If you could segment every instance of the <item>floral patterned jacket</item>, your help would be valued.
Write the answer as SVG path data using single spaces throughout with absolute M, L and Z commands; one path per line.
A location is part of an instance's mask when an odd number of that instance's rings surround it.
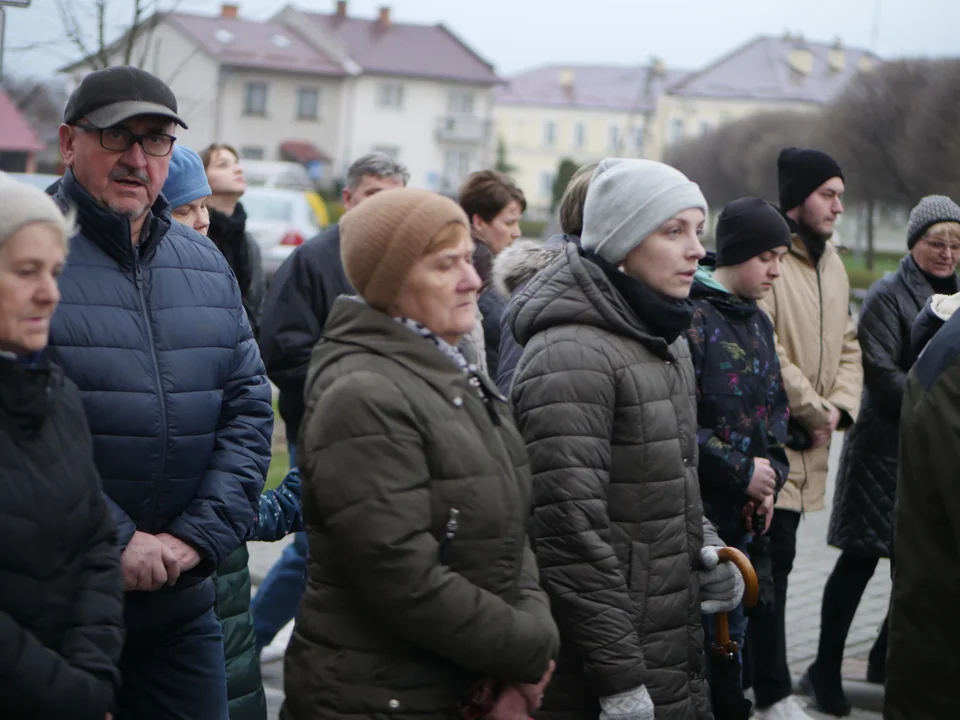
M 725 542 L 736 542 L 746 532 L 741 510 L 749 499 L 746 494 L 756 457 L 767 457 L 776 472 L 778 492 L 790 472 L 784 446 L 789 418 L 788 399 L 782 381 L 772 325 L 768 317 L 755 303 L 731 294 L 713 279 L 709 266 L 702 266 L 696 277 L 691 296 L 695 309 L 688 337 L 697 380 L 699 464 L 699 479 L 706 517 L 714 523 Z

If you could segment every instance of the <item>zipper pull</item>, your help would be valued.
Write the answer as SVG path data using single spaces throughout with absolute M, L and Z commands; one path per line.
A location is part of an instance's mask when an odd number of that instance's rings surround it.
M 135 283 L 138 288 L 141 286 L 142 276 L 142 270 L 140 260 L 139 246 L 133 246 L 133 253 L 135 276 Z
M 450 551 L 455 536 L 459 528 L 459 518 L 460 512 L 456 507 L 451 507 L 448 512 L 447 519 L 444 528 L 444 535 L 441 541 L 439 551 L 439 559 L 442 565 L 448 565 Z

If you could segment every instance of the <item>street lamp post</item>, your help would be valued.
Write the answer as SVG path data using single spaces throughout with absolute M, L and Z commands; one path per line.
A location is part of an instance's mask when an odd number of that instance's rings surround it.
M 3 74 L 3 60 L 4 48 L 5 26 L 5 6 L 24 8 L 29 6 L 32 0 L 0 0 L 0 80 L 2 80 Z

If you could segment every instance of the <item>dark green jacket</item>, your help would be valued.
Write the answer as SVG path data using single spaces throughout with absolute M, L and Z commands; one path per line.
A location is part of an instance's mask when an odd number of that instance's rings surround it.
M 223 629 L 230 720 L 266 720 L 267 714 L 266 701 L 263 688 L 258 654 L 256 650 L 253 620 L 250 610 L 251 583 L 248 565 L 249 556 L 246 544 L 242 544 L 222 563 L 214 577 L 216 592 L 215 611 Z
M 957 717 L 960 706 L 960 625 L 957 621 L 957 610 L 960 606 L 960 444 L 957 440 L 960 435 L 960 314 L 955 314 L 930 341 L 908 375 L 900 419 L 898 479 L 896 493 L 893 554 L 896 559 L 891 604 L 884 716 L 885 720 L 930 720 Z
M 323 341 L 315 347 L 307 381 L 306 408 L 298 444 L 301 457 L 303 511 L 309 540 L 308 582 L 285 661 L 285 720 L 403 718 L 442 720 L 460 717 L 455 706 L 469 684 L 485 676 L 525 684 L 539 680 L 558 648 L 558 638 L 524 528 L 530 511 L 531 480 L 524 445 L 513 424 L 508 404 L 486 376 L 474 382 L 429 340 L 357 300 L 339 298 L 328 320 Z M 459 511 L 453 541 L 440 548 L 452 510 Z

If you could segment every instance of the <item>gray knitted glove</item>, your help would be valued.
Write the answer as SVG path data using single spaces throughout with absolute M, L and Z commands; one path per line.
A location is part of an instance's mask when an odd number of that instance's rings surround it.
M 718 548 L 710 546 L 706 546 L 701 549 L 701 564 L 703 569 L 699 571 L 701 590 L 701 612 L 705 614 L 714 614 L 720 612 L 729 612 L 735 609 L 740 603 L 745 587 L 744 581 L 740 572 L 734 564 L 729 562 L 719 563 Z
M 601 712 L 599 720 L 654 720 L 655 714 L 654 704 L 646 688 L 642 685 L 637 688 L 620 694 L 600 698 Z

